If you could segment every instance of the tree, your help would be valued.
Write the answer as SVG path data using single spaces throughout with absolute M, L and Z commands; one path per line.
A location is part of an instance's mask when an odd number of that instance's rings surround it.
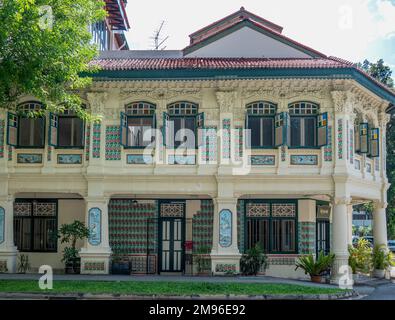
M 389 238 L 395 238 L 395 151 L 395 118 L 393 114 L 386 128 L 387 153 L 386 168 L 388 179 L 391 184 L 387 194 L 388 204 L 386 214 L 387 212 L 387 229 Z M 366 60 L 362 63 L 358 63 L 357 65 L 373 77 L 390 87 L 393 88 L 394 82 L 391 77 L 392 73 L 391 69 L 385 65 L 383 59 L 379 59 L 376 63 L 372 63 Z
M 96 0 L 1 0 L 0 7 L 0 20 L 2 24 L 0 31 L 0 107 L 9 110 L 15 110 L 19 97 L 26 95 L 32 95 L 41 101 L 49 111 L 61 112 L 66 108 L 75 111 L 77 115 L 85 119 L 90 118 L 81 106 L 81 102 L 78 91 L 91 83 L 91 78 L 81 76 L 82 73 L 88 74 L 95 70 L 88 64 L 98 53 L 98 47 L 91 42 L 92 37 L 89 31 L 90 25 L 105 18 L 104 2 Z

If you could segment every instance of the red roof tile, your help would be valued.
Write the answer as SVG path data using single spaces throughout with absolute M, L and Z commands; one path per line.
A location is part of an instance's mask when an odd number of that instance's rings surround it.
M 264 68 L 335 68 L 350 67 L 351 62 L 330 57 L 331 58 L 278 58 L 274 59 L 262 58 L 101 58 L 95 60 L 91 63 L 99 66 L 105 70 L 137 70 L 182 69 L 241 69 Z

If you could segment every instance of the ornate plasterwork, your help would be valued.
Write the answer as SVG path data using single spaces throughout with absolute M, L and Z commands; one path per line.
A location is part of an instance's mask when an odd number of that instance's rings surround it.
M 105 102 L 106 102 L 108 97 L 108 93 L 106 92 L 88 92 L 87 94 L 87 98 L 91 107 L 92 113 L 96 115 L 102 115 L 104 114 Z
M 174 99 L 181 96 L 185 96 L 189 97 L 200 98 L 202 93 L 201 89 L 189 88 L 168 88 L 146 89 L 144 88 L 128 89 L 125 88 L 120 90 L 120 95 L 123 100 L 132 97 L 141 97 L 150 98 L 154 100 L 169 100 Z
M 346 113 L 350 114 L 353 110 L 354 101 L 355 97 L 351 92 L 347 91 L 331 91 L 331 93 L 334 105 L 335 111 L 337 113 Z
M 236 101 L 237 97 L 237 92 L 233 91 L 217 91 L 216 94 L 217 101 L 220 108 L 221 113 L 231 113 Z
M 386 127 L 388 122 L 390 121 L 391 115 L 388 114 L 384 112 L 380 112 L 378 116 L 378 125 L 380 126 L 381 130 L 384 130 L 383 132 L 384 132 Z

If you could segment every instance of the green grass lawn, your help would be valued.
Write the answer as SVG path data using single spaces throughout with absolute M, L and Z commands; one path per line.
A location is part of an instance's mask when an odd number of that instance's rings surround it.
M 148 282 L 126 281 L 115 282 L 109 281 L 54 281 L 53 290 L 44 291 L 39 288 L 38 281 L 30 280 L 0 280 L 0 292 L 15 293 L 66 293 L 119 294 L 142 295 L 225 295 L 229 294 L 238 295 L 295 294 L 299 295 L 304 294 L 334 294 L 344 291 L 336 288 L 325 288 L 286 284 L 233 283 L 175 282 Z

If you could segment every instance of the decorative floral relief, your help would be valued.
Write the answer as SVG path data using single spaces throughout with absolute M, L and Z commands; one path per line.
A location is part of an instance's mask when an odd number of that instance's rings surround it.
M 343 159 L 343 123 L 342 119 L 338 119 L 338 159 Z
M 229 209 L 224 209 L 220 211 L 219 216 L 219 243 L 221 247 L 229 247 L 232 243 L 232 213 Z
M 100 244 L 101 242 L 101 222 L 102 216 L 101 218 L 102 213 L 101 209 L 97 208 L 92 208 L 89 210 L 88 217 L 88 223 L 90 234 L 88 241 L 89 241 L 89 244 L 96 246 Z

